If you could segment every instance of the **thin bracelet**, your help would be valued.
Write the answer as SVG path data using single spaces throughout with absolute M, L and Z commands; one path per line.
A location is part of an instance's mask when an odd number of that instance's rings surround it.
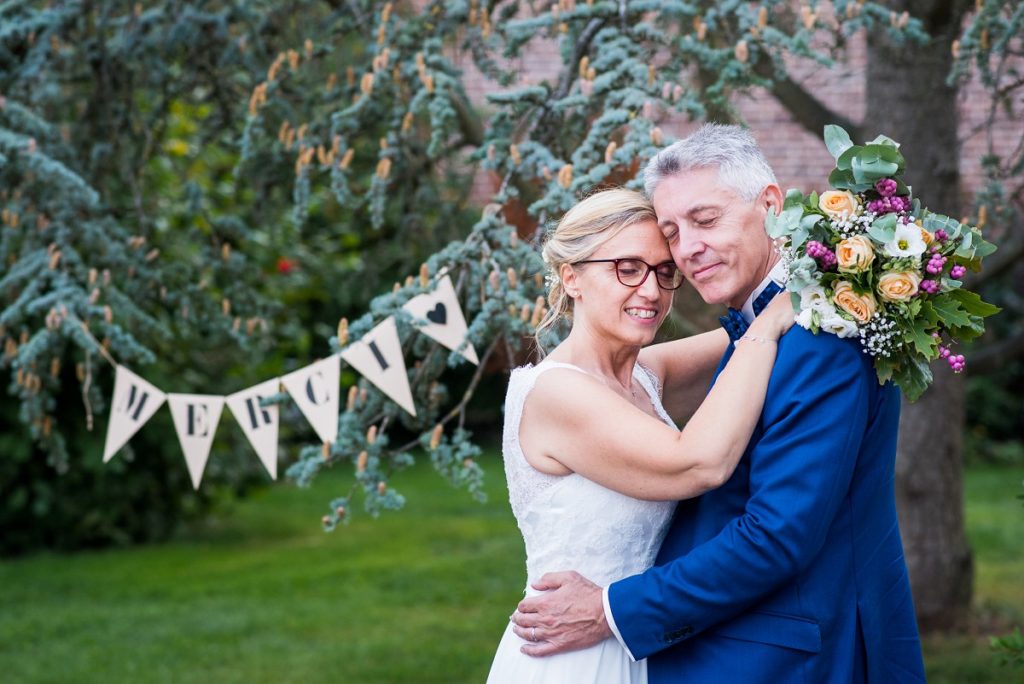
M 743 340 L 751 341 L 756 342 L 762 344 L 773 344 L 779 340 L 749 334 L 745 334 L 736 340 L 736 343 Z

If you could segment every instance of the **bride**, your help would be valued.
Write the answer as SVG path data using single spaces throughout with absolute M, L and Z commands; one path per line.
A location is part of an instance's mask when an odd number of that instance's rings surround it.
M 723 330 L 647 347 L 671 308 L 673 293 L 683 282 L 648 201 L 638 193 L 622 188 L 595 193 L 569 210 L 545 245 L 542 256 L 556 278 L 548 296 L 552 309 L 538 328 L 538 334 L 565 316 L 573 321 L 570 335 L 539 364 L 514 370 L 506 396 L 503 452 L 511 506 L 524 538 L 527 554 L 527 594 L 538 594 L 529 585 L 547 572 L 572 567 L 602 586 L 651 567 L 678 500 L 697 496 L 726 482 L 740 459 L 760 414 L 776 352 L 776 341 L 794 322 L 788 297 L 778 297 L 752 324 L 710 392 L 704 395 L 729 339 Z M 646 661 L 633 662 L 613 637 L 590 648 L 538 659 L 519 652 L 524 643 L 509 623 L 495 656 L 487 682 L 606 682 L 610 684 L 646 682 Z M 680 433 L 672 419 L 689 421 Z

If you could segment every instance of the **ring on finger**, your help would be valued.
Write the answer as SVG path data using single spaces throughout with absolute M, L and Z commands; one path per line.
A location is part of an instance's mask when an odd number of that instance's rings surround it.
M 532 627 L 531 638 L 532 641 L 535 642 L 537 641 L 536 632 L 536 627 Z

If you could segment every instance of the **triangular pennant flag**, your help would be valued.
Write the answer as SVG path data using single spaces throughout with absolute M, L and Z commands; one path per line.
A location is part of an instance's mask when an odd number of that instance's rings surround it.
M 426 324 L 419 328 L 421 332 L 437 341 L 447 348 L 456 351 L 466 338 L 467 326 L 455 290 L 450 278 L 446 274 L 432 292 L 416 296 L 408 301 L 403 308 L 416 318 L 427 320 Z M 474 347 L 470 344 L 458 353 L 477 366 L 479 361 Z
M 279 390 L 280 380 L 275 378 L 228 396 L 225 400 L 236 420 L 243 430 L 271 477 L 276 480 L 277 474 L 277 455 L 279 420 L 279 408 L 276 404 L 264 407 L 260 406 L 261 400 L 277 394 Z
M 167 394 L 168 403 L 176 431 L 183 451 L 194 488 L 198 490 L 207 461 L 225 401 L 224 397 L 211 395 L 179 394 Z
M 281 383 L 294 400 L 316 432 L 322 442 L 334 442 L 337 438 L 340 396 L 340 358 L 335 355 L 281 377 Z
M 409 413 L 416 416 L 415 408 L 410 389 L 400 342 L 395 321 L 392 317 L 388 317 L 359 340 L 341 351 L 341 357 Z
M 103 462 L 108 462 L 113 456 L 152 416 L 162 405 L 166 398 L 164 393 L 142 378 L 118 364 L 116 368 L 114 391 L 111 402 L 111 409 L 104 449 Z

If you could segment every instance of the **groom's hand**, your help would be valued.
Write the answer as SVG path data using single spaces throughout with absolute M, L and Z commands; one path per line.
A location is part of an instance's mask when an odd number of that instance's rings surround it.
M 603 589 L 576 572 L 547 573 L 532 587 L 547 593 L 523 599 L 511 619 L 514 623 L 513 632 L 530 643 L 521 648 L 522 653 L 533 656 L 545 656 L 589 647 L 613 635 L 605 617 L 603 602 Z

